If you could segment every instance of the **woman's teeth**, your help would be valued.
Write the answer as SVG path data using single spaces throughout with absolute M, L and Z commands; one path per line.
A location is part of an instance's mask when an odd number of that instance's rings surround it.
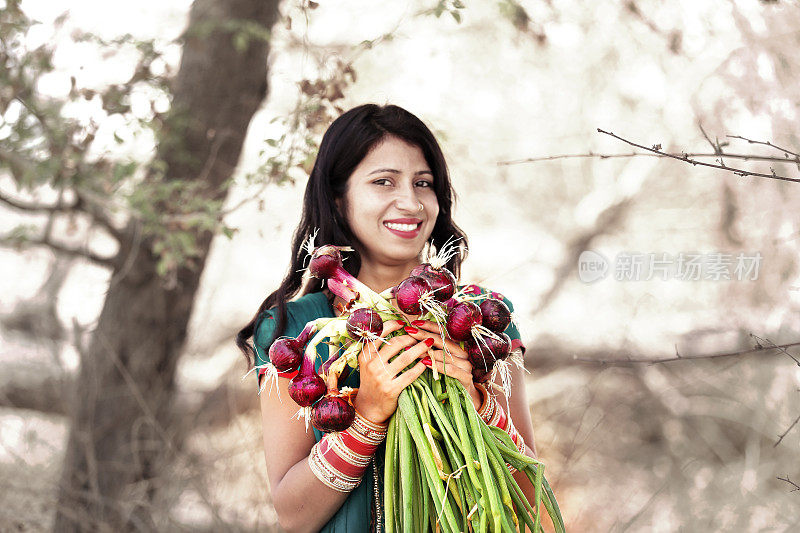
M 390 229 L 408 232 L 413 231 L 417 228 L 417 224 L 406 224 L 390 223 L 388 222 L 383 224 Z

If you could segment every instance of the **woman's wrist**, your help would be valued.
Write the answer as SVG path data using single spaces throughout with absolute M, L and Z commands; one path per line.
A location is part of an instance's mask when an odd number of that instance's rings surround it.
M 355 418 L 351 426 L 345 431 L 327 434 L 318 442 L 314 445 L 308 458 L 308 464 L 313 474 L 325 485 L 339 492 L 349 492 L 359 485 L 372 456 L 380 444 L 385 439 L 387 431 L 387 425 L 376 424 L 363 417 L 360 413 L 356 412 Z
M 359 396 L 357 396 L 353 404 L 357 413 L 363 418 L 374 424 L 388 426 L 388 421 L 391 416 L 386 417 L 385 414 L 376 409 L 372 402 L 362 397 L 361 401 L 359 401 Z

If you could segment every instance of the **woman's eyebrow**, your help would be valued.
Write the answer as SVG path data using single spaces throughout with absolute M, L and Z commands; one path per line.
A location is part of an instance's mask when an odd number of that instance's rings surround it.
M 382 169 L 377 169 L 372 171 L 367 174 L 372 175 L 378 173 L 384 172 L 388 172 L 398 174 L 402 172 L 396 169 L 384 168 L 380 168 Z M 428 174 L 432 176 L 432 171 L 425 170 L 415 172 L 415 175 L 419 175 Z

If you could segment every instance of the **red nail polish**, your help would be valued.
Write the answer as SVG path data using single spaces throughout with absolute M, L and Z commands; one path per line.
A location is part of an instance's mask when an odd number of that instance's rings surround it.
M 411 322 L 411 324 L 414 326 L 421 326 L 425 324 L 425 321 L 421 320 L 416 320 Z
M 430 338 L 425 339 L 424 342 L 429 348 L 433 346 L 434 342 L 434 339 L 429 337 Z
M 419 330 L 413 327 L 409 326 L 405 326 L 404 329 L 408 334 L 416 334 L 420 331 Z
M 430 367 L 432 366 L 432 362 L 429 356 L 426 356 L 420 360 L 424 365 Z

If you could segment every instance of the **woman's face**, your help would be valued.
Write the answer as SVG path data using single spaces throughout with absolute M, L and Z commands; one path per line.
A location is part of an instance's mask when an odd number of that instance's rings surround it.
M 420 148 L 393 136 L 387 136 L 374 146 L 349 177 L 345 193 L 346 219 L 359 244 L 363 260 L 390 265 L 401 265 L 415 263 L 423 247 L 433 230 L 439 211 L 438 201 L 433 188 L 433 175 Z

